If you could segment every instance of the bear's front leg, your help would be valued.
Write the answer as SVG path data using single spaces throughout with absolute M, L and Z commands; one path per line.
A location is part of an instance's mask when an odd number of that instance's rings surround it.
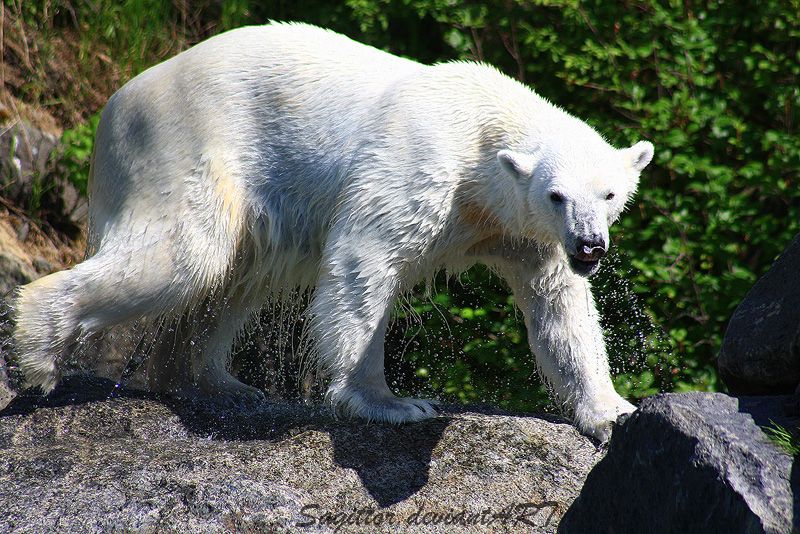
M 436 416 L 435 401 L 398 397 L 393 394 L 387 385 L 384 372 L 384 345 L 385 333 L 399 285 L 398 262 L 387 260 L 378 246 L 340 244 L 332 249 L 323 264 L 321 276 L 316 286 L 310 310 L 311 330 L 321 364 L 331 376 L 331 382 L 326 394 L 326 399 L 340 415 L 394 423 L 417 421 Z
M 541 261 L 520 260 L 515 262 L 503 261 L 497 265 L 514 293 L 517 306 L 523 311 L 531 349 L 536 357 L 539 371 L 557 397 L 558 401 L 572 414 L 575 424 L 581 432 L 602 442 L 609 438 L 614 424 L 620 415 L 633 412 L 635 408 L 615 391 L 611 378 L 601 326 L 588 280 L 571 272 L 567 266 L 540 257 Z

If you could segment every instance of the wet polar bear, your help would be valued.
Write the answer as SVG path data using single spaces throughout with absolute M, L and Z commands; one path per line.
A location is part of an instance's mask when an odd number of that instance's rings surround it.
M 90 245 L 95 254 L 72 269 L 56 273 L 21 288 L 15 302 L 20 363 L 30 383 L 51 390 L 59 378 L 59 361 L 74 341 L 124 320 L 161 316 L 164 326 L 147 367 L 150 388 L 165 391 L 199 390 L 209 394 L 259 398 L 261 392 L 236 380 L 226 369 L 232 342 L 256 310 L 288 288 L 313 289 L 308 326 L 316 355 L 331 377 L 326 399 L 342 413 L 377 421 L 408 422 L 436 416 L 430 401 L 395 397 L 386 384 L 384 369 L 384 334 L 397 296 L 441 268 L 459 270 L 482 261 L 506 279 L 522 312 L 540 371 L 582 432 L 605 440 L 617 415 L 635 410 L 613 388 L 597 314 L 587 282 L 609 245 L 608 226 L 618 218 L 654 152 L 650 142 L 617 151 L 586 125 L 490 67 L 466 62 L 426 66 L 385 53 L 307 24 L 271 24 L 221 34 L 141 74 L 111 97 L 99 123 L 92 167 Z

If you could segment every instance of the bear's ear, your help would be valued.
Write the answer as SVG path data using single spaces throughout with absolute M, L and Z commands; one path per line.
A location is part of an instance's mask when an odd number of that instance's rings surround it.
M 653 157 L 654 153 L 654 147 L 650 142 L 644 141 L 640 141 L 631 147 L 623 150 L 624 155 L 630 168 L 638 172 L 640 172 L 649 164 Z
M 500 150 L 497 154 L 497 159 L 502 169 L 511 176 L 516 179 L 522 181 L 526 180 L 531 177 L 535 169 L 536 159 L 531 155 L 519 152 L 508 150 Z

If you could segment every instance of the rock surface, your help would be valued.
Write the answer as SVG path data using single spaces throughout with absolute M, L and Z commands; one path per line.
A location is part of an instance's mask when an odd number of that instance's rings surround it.
M 798 423 L 796 398 L 788 396 L 735 398 L 723 394 L 697 393 L 659 395 L 649 398 L 613 432 L 608 453 L 590 473 L 580 494 L 565 515 L 558 530 L 560 534 L 603 532 L 618 534 L 629 533 L 753 533 L 786 534 L 800 530 L 800 476 L 791 456 L 769 440 L 759 427 L 770 425 L 770 421 L 795 429 Z
M 733 314 L 720 349 L 718 364 L 720 375 L 732 394 L 747 395 L 792 393 L 800 382 L 800 276 L 800 235 L 799 233 L 765 275 L 755 284 Z
M 249 409 L 225 410 L 195 401 L 156 398 L 152 395 L 116 387 L 112 382 L 72 377 L 49 398 L 21 395 L 0 414 L 0 533 L 99 532 L 177 533 L 182 532 L 449 532 L 555 532 L 559 519 L 577 494 L 590 468 L 603 456 L 594 445 L 563 420 L 546 416 L 511 416 L 487 407 L 445 408 L 442 417 L 420 423 L 397 426 L 333 420 L 324 408 L 267 404 Z

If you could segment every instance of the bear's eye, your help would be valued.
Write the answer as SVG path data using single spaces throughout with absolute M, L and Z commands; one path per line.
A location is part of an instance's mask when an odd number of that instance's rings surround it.
M 559 204 L 563 202 L 564 201 L 564 197 L 560 194 L 556 192 L 551 192 L 549 196 L 551 201 L 554 203 Z
M 615 193 L 611 192 L 606 196 L 606 200 L 609 201 L 613 200 L 615 197 Z

